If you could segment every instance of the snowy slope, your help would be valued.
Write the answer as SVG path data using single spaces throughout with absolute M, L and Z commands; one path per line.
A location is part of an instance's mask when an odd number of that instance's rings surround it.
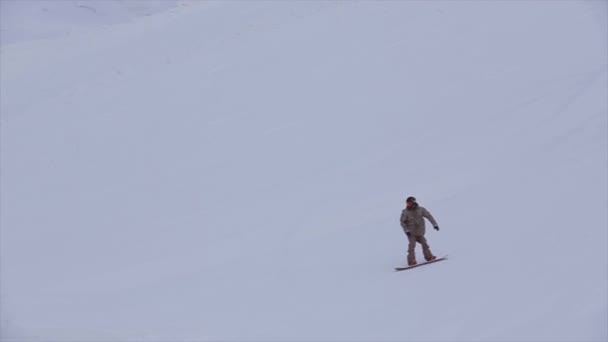
M 104 340 L 245 340 L 602 341 L 608 339 L 608 211 L 608 81 L 605 8 L 602 3 L 556 2 L 262 2 L 204 2 L 95 28 L 74 29 L 74 33 L 36 40 L 25 39 L 4 44 L 0 53 L 1 164 L 0 181 L 1 330 L 3 339 Z M 413 195 L 436 216 L 442 229 L 427 236 L 436 255 L 450 254 L 450 260 L 399 274 L 391 269 L 405 262 L 406 242 L 397 220 L 407 195 Z
M 186 0 L 64 0 L 59 1 L 39 0 L 1 0 L 0 5 L 0 40 L 3 45 L 32 40 L 70 35 L 85 29 L 104 27 L 135 20 L 143 16 L 148 16 L 187 5 L 192 1 Z

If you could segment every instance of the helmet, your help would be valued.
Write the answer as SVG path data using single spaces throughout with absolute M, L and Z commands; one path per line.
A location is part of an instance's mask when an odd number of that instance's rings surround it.
M 406 202 L 409 202 L 416 203 L 416 198 L 412 196 L 409 196 L 406 200 Z

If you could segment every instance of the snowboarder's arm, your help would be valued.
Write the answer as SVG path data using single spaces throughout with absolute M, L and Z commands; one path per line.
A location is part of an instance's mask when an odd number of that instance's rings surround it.
M 405 212 L 402 212 L 400 220 L 401 228 L 402 226 L 403 230 L 406 234 L 407 236 L 408 231 L 407 226 L 405 220 L 406 216 Z
M 438 227 L 438 225 L 436 221 L 432 215 L 427 209 L 423 209 L 422 212 L 422 216 L 426 218 L 432 223 L 433 227 Z

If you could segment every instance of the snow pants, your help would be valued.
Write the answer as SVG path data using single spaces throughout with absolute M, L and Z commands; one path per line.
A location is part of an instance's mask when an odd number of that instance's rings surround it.
M 408 263 L 412 263 L 416 261 L 415 250 L 416 244 L 417 242 L 422 245 L 423 253 L 424 257 L 427 261 L 431 259 L 433 255 L 432 254 L 429 246 L 425 237 L 423 236 L 416 236 L 411 233 L 408 237 L 409 242 L 407 259 Z

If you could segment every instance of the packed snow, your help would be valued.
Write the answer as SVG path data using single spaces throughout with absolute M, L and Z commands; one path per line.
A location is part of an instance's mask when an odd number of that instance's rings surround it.
M 608 31 L 606 1 L 576 1 L 20 1 L 1 1 L 0 65 L 0 331 L 1 341 L 212 341 L 607 341 L 608 335 Z M 439 222 L 440 231 L 426 230 L 431 249 L 438 256 L 449 255 L 449 260 L 398 273 L 392 268 L 404 265 L 407 241 L 398 221 L 407 196 L 415 195 Z

